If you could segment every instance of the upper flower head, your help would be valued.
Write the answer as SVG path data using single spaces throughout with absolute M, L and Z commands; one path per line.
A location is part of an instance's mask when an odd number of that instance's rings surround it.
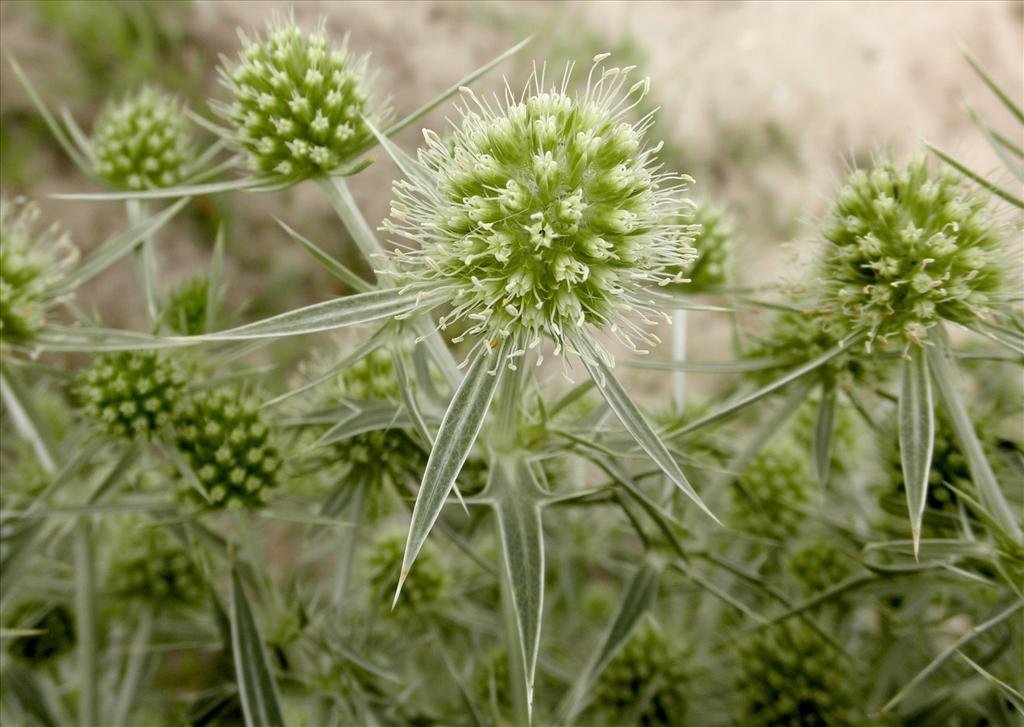
M 129 190 L 144 190 L 170 187 L 183 181 L 188 165 L 196 159 L 195 149 L 182 104 L 174 97 L 160 93 L 149 87 L 143 87 L 139 92 L 120 101 L 108 103 L 95 123 L 92 146 L 96 161 L 94 172 L 115 188 Z
M 927 337 L 929 329 L 942 318 L 967 325 L 987 315 L 998 300 L 1006 265 L 1000 253 L 1001 236 L 989 213 L 985 196 L 967 188 L 957 173 L 945 168 L 930 177 L 926 157 L 915 156 L 902 168 L 890 160 L 881 160 L 869 171 L 855 170 L 838 194 L 824 232 L 828 244 L 824 258 L 822 276 L 826 282 L 821 308 L 833 321 L 840 335 L 860 330 L 869 334 L 868 342 L 894 343 L 903 350 Z
M 330 43 L 323 19 L 314 32 L 305 35 L 293 21 L 278 19 L 269 24 L 264 36 L 251 40 L 241 34 L 242 49 L 235 64 L 223 58 L 220 73 L 222 82 L 233 94 L 233 104 L 214 104 L 214 110 L 232 125 L 233 141 L 248 153 L 249 163 L 254 171 L 298 180 L 330 174 L 373 138 L 365 118 L 375 116 L 369 101 L 369 85 L 366 72 L 367 57 L 354 58 L 343 43 L 340 47 Z
M 55 225 L 43 230 L 37 230 L 38 209 L 33 205 L 24 205 L 19 210 L 17 204 L 2 200 L 0 204 L 0 341 L 6 344 L 21 344 L 29 342 L 44 326 L 47 310 L 55 302 L 54 287 L 77 258 L 77 251 L 63 232 Z
M 656 309 L 649 288 L 683 280 L 681 270 L 695 258 L 688 225 L 679 223 L 680 213 L 689 203 L 681 195 L 685 178 L 660 172 L 654 157 L 659 147 L 644 146 L 644 134 L 651 122 L 650 115 L 633 124 L 627 114 L 647 94 L 646 80 L 627 87 L 629 69 L 603 68 L 598 56 L 585 91 L 574 96 L 567 92 L 569 69 L 558 86 L 546 88 L 543 76 L 535 73 L 519 98 L 508 89 L 503 100 L 485 101 L 471 95 L 450 138 L 443 140 L 430 131 L 418 156 L 421 172 L 396 185 L 389 230 L 420 245 L 417 251 L 397 253 L 398 279 L 401 284 L 427 283 L 448 294 L 454 309 L 441 320 L 442 327 L 465 317 L 471 325 L 466 335 L 481 335 L 481 341 L 523 332 L 533 345 L 543 334 L 555 340 L 557 351 L 588 323 L 611 331 L 629 346 L 656 339 L 630 319 L 631 312 L 649 324 Z

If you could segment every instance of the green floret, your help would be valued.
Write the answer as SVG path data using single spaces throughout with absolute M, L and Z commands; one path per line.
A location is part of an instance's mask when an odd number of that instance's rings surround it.
M 782 540 L 795 533 L 799 524 L 805 517 L 799 508 L 809 502 L 812 478 L 810 473 L 806 454 L 788 440 L 780 440 L 767 445 L 761 452 L 743 471 L 738 480 L 738 487 L 732 487 L 733 517 L 740 527 L 753 533 L 778 540 Z
M 688 682 L 684 665 L 685 655 L 679 647 L 649 619 L 641 624 L 620 653 L 612 660 L 601 674 L 595 688 L 595 706 L 611 715 L 612 723 L 621 724 L 622 714 L 637 713 L 637 724 L 647 727 L 670 727 L 690 724 L 686 719 L 687 700 L 686 691 Z
M 36 229 L 39 213 L 35 205 L 21 205 L 0 199 L 0 343 L 19 345 L 29 343 L 44 326 L 49 309 L 55 304 L 57 297 L 53 291 L 77 258 L 77 252 L 67 236 L 55 225 L 43 230 Z
M 863 722 L 856 718 L 849 676 L 844 667 L 844 661 L 819 635 L 802 625 L 784 624 L 766 633 L 757 635 L 746 641 L 742 649 L 737 689 L 741 697 L 742 711 L 739 723 L 749 727 L 852 727 Z
M 112 436 L 129 440 L 141 437 L 151 438 L 168 427 L 172 420 L 174 412 L 184 397 L 186 374 L 179 362 L 152 351 L 118 352 L 102 356 L 88 369 L 80 375 L 75 390 L 76 397 L 81 404 L 83 414 L 98 424 Z
M 203 584 L 198 568 L 181 542 L 163 527 L 137 516 L 129 516 L 117 519 L 111 527 L 109 566 L 109 588 L 120 598 L 145 600 L 160 605 L 195 603 L 203 594 Z
M 837 196 L 823 233 L 827 243 L 821 271 L 825 286 L 820 307 L 839 338 L 855 332 L 867 333 L 869 349 L 874 341 L 903 351 L 927 339 L 929 330 L 942 319 L 970 326 L 990 316 L 1004 300 L 1007 264 L 1002 252 L 1003 238 L 989 211 L 987 196 L 969 188 L 956 173 L 944 167 L 931 176 L 925 156 L 914 156 L 902 167 L 888 159 L 879 160 L 870 171 L 855 170 Z
M 109 102 L 95 123 L 92 141 L 92 149 L 96 159 L 95 173 L 116 189 L 136 191 L 172 187 L 185 180 L 189 166 L 196 158 L 195 145 L 188 126 L 185 108 L 177 99 L 145 86 L 140 91 L 117 102 Z
M 185 492 L 196 501 L 208 507 L 223 508 L 260 507 L 277 484 L 282 461 L 273 439 L 270 426 L 256 399 L 233 387 L 202 392 L 190 398 L 175 415 L 175 442 L 198 481 L 202 494 L 190 486 Z
M 219 70 L 223 84 L 231 93 L 234 101 L 230 105 L 214 104 L 214 110 L 230 124 L 233 142 L 247 153 L 250 167 L 257 172 L 285 177 L 295 181 L 328 175 L 366 147 L 373 137 L 366 119 L 377 125 L 381 119 L 369 102 L 369 83 L 367 77 L 367 57 L 354 58 L 343 43 L 340 47 L 330 43 L 323 20 L 314 32 L 305 35 L 293 21 L 277 20 L 268 25 L 264 36 L 251 40 L 242 35 L 242 49 L 236 63 L 225 60 Z
M 820 539 L 816 539 L 802 545 L 792 553 L 787 562 L 787 567 L 808 594 L 818 593 L 844 580 L 853 573 L 853 562 L 847 554 L 830 542 Z

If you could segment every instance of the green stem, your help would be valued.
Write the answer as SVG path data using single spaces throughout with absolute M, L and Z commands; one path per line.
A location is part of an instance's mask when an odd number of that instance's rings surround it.
M 673 361 L 684 363 L 687 359 L 687 310 L 673 310 L 672 315 L 672 351 Z M 672 374 L 672 381 L 673 393 L 677 416 L 681 418 L 685 411 L 686 401 L 686 372 L 682 370 L 674 370 Z
M 116 727 L 125 727 L 129 715 L 148 654 L 149 643 L 153 628 L 154 616 L 152 608 L 147 605 L 141 611 L 135 636 L 131 642 L 124 674 L 115 710 L 112 724 Z
M 363 255 L 373 268 L 390 272 L 394 269 L 387 254 L 361 212 L 344 178 L 340 177 L 332 177 L 319 180 L 320 187 Z M 413 316 L 411 322 L 417 334 L 423 338 L 433 358 L 453 390 L 457 387 L 462 378 L 455 360 L 439 333 L 433 328 L 431 319 L 423 316 Z M 380 286 L 393 287 L 394 283 L 389 276 L 378 277 Z
M 507 567 L 503 567 L 500 575 L 502 610 L 504 619 L 506 649 L 509 667 L 509 685 L 514 714 L 512 724 L 518 727 L 528 727 L 530 723 L 530 712 L 526 687 L 526 677 L 517 621 L 513 601 L 513 596 Z M 494 520 L 495 536 L 499 543 L 503 540 L 496 511 Z
M 75 532 L 75 602 L 78 662 L 80 683 L 79 706 L 79 723 L 81 727 L 96 727 L 98 723 L 98 686 L 95 599 L 95 560 L 91 518 L 83 515 L 77 522 Z
M 360 479 L 351 505 L 353 525 L 344 536 L 338 559 L 337 570 L 335 577 L 335 586 L 333 594 L 333 602 L 335 606 L 340 606 L 344 601 L 352 570 L 360 526 L 363 520 L 363 514 L 368 488 L 370 484 L 366 479 Z
M 148 318 L 151 324 L 157 320 L 159 313 L 157 294 L 157 282 L 158 276 L 154 242 L 150 233 L 142 241 L 135 250 L 136 269 L 140 288 L 144 297 Z M 127 214 L 130 228 L 140 224 L 147 218 L 148 214 L 146 202 L 142 200 L 127 200 Z

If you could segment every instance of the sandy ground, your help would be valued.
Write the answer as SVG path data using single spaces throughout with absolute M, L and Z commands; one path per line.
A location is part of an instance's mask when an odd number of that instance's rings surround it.
M 884 148 L 903 155 L 925 138 L 956 153 L 979 170 L 999 172 L 999 162 L 961 108 L 965 98 L 1007 135 L 1022 134 L 961 58 L 957 43 L 967 45 L 1018 100 L 1024 92 L 1024 4 L 1019 2 L 823 3 L 692 2 L 490 3 L 418 2 L 242 2 L 201 0 L 195 3 L 185 26 L 190 44 L 204 49 L 207 60 L 236 49 L 234 27 L 256 28 L 275 11 L 292 7 L 304 25 L 326 14 L 332 33 L 350 33 L 354 50 L 372 52 L 379 89 L 391 96 L 400 113 L 411 110 L 528 33 L 538 33 L 533 46 L 477 86 L 498 89 L 502 72 L 517 84 L 528 74 L 531 60 L 571 53 L 584 57 L 631 42 L 641 54 L 663 117 L 662 129 L 697 179 L 695 194 L 717 198 L 735 209 L 744 246 L 739 277 L 746 282 L 771 282 L 789 273 L 785 243 L 813 239 L 813 229 L 847 163 Z M 277 214 L 336 251 L 344 239 L 319 193 L 309 184 L 273 197 L 234 195 L 225 201 L 234 215 L 229 273 L 234 301 L 263 297 L 279 310 L 330 295 L 331 285 L 278 230 L 268 215 Z M 123 214 L 115 205 L 57 204 L 45 196 L 57 190 L 87 190 L 87 183 L 51 150 L 40 149 L 30 178 L 2 192 L 39 198 L 46 213 L 59 217 L 86 250 L 123 225 Z M 4 52 L 15 53 L 51 102 L 74 71 L 73 57 L 61 36 L 42 27 L 25 2 L 7 1 L 0 8 Z M 163 235 L 161 257 L 168 281 L 179 279 L 204 266 L 210 239 L 198 239 L 196 227 L 180 223 Z M 140 307 L 125 304 L 132 270 L 125 264 L 97 281 L 85 297 L 112 325 L 140 326 Z M 386 215 L 394 167 L 383 158 L 351 182 L 372 224 Z M 704 314 L 691 321 L 691 354 L 712 359 L 724 349 L 727 328 Z M 26 107 L 27 99 L 3 63 L 0 103 L 5 111 Z M 87 127 L 101 99 L 75 99 L 74 110 Z M 449 103 L 425 118 L 423 126 L 441 128 L 453 109 Z M 410 152 L 419 141 L 419 129 L 409 129 L 397 141 Z M 211 62 L 203 68 L 209 94 L 220 94 Z

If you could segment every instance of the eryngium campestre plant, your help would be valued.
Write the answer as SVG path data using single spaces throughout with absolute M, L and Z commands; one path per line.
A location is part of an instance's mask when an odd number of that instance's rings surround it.
M 186 378 L 180 360 L 175 361 L 155 351 L 126 352 L 105 354 L 80 375 L 75 388 L 75 395 L 81 404 L 82 414 L 103 427 L 112 437 L 129 440 L 139 437 L 150 438 L 162 431 L 171 423 L 175 410 L 183 401 Z
M 175 443 L 198 480 L 202 493 L 190 487 L 185 491 L 197 502 L 212 508 L 237 508 L 262 506 L 278 482 L 278 475 L 282 462 L 269 425 L 257 399 L 237 388 L 227 387 L 211 391 L 204 391 L 188 398 L 175 415 Z
M 1003 301 L 1002 289 L 1008 262 L 1000 250 L 1003 238 L 988 209 L 988 197 L 967 187 L 960 176 L 945 167 L 930 176 L 926 156 L 914 156 L 903 167 L 888 159 L 879 160 L 870 171 L 855 170 L 837 196 L 823 233 L 827 243 L 820 277 L 826 282 L 820 307 L 841 337 L 854 332 L 866 332 L 868 348 L 876 341 L 886 347 L 890 342 L 903 351 L 927 338 L 929 329 L 943 319 L 967 325 L 991 316 L 994 307 Z
M 680 727 L 686 724 L 686 690 L 688 682 L 684 665 L 685 653 L 649 619 L 641 624 L 620 653 L 612 660 L 601 674 L 595 688 L 595 705 L 611 714 L 612 722 L 623 714 L 637 713 L 637 724 L 647 727 Z
M 35 227 L 39 216 L 38 208 L 31 204 L 22 204 L 0 199 L 0 343 L 17 345 L 28 343 L 44 326 L 48 310 L 57 302 L 53 290 L 64 274 L 77 261 L 77 250 L 55 224 L 41 231 Z
M 139 91 L 120 100 L 108 102 L 95 123 L 91 144 L 95 160 L 95 173 L 114 188 L 133 191 L 171 187 L 185 179 L 189 164 L 195 161 L 196 149 L 188 124 L 183 104 L 176 98 L 159 92 L 150 87 L 144 87 Z
M 365 146 L 373 138 L 366 119 L 375 122 L 381 118 L 369 102 L 369 82 L 367 78 L 367 57 L 354 58 L 347 48 L 347 42 L 337 46 L 329 39 L 323 19 L 314 32 L 305 35 L 292 20 L 277 19 L 268 24 L 265 35 L 251 40 L 240 33 L 242 48 L 237 62 L 233 63 L 222 57 L 221 82 L 232 93 L 233 101 L 230 105 L 213 102 L 214 111 L 231 124 L 231 140 L 248 154 L 248 162 L 253 171 L 267 175 L 282 176 L 294 181 L 328 175 Z
M 464 336 L 481 336 L 476 345 L 519 333 L 532 347 L 545 335 L 556 341 L 556 353 L 590 324 L 610 331 L 631 348 L 658 340 L 636 323 L 653 324 L 655 316 L 665 317 L 651 297 L 650 288 L 684 280 L 682 272 L 697 256 L 690 244 L 693 228 L 678 221 L 689 202 L 681 195 L 687 178 L 659 171 L 655 156 L 660 146 L 644 146 L 644 135 L 652 122 L 651 115 L 632 123 L 627 115 L 649 91 L 646 79 L 627 87 L 629 69 L 604 68 L 598 55 L 585 91 L 574 97 L 567 92 L 569 68 L 558 86 L 546 87 L 543 73 L 533 75 L 519 98 L 508 89 L 503 100 L 486 101 L 470 96 L 449 139 L 425 131 L 426 146 L 418 152 L 420 172 L 396 184 L 388 230 L 419 245 L 419 249 L 397 251 L 398 284 L 431 287 L 449 297 L 453 309 L 439 320 L 442 327 L 466 318 L 470 325 Z
M 742 713 L 738 723 L 751 727 L 851 727 L 864 722 L 856 720 L 849 678 L 843 657 L 833 652 L 831 647 L 814 631 L 800 623 L 786 623 L 746 640 L 741 652 L 740 673 L 737 688 L 742 698 Z
M 799 508 L 809 501 L 812 478 L 805 455 L 788 439 L 770 442 L 741 473 L 736 485 L 730 491 L 733 503 L 733 517 L 740 526 L 749 531 L 770 538 L 782 540 L 793 534 L 804 517 Z
M 111 592 L 122 598 L 148 601 L 159 606 L 195 603 L 204 592 L 202 576 L 183 544 L 168 531 L 166 526 L 139 516 L 127 516 L 111 522 L 112 537 L 110 541 L 108 586 Z

